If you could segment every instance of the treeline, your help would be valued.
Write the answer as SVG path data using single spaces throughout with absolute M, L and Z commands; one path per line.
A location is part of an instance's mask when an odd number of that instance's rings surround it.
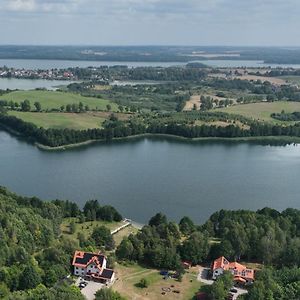
M 55 147 L 84 142 L 91 140 L 97 140 L 110 141 L 116 138 L 121 138 L 135 135 L 148 133 L 153 134 L 166 134 L 188 138 L 215 137 L 226 138 L 249 137 L 282 136 L 300 137 L 300 124 L 296 124 L 288 126 L 283 126 L 266 123 L 253 122 L 249 125 L 249 129 L 242 128 L 233 123 L 227 126 L 203 125 L 193 125 L 189 124 L 185 121 L 179 123 L 175 120 L 168 121 L 151 118 L 146 122 L 138 119 L 132 119 L 128 121 L 119 121 L 116 117 L 112 115 L 110 120 L 104 123 L 104 128 L 100 129 L 77 130 L 67 129 L 48 129 L 40 128 L 33 124 L 25 122 L 13 116 L 9 116 L 4 114 L 0 114 L 0 124 L 5 127 L 8 127 L 16 131 L 25 136 L 30 140 L 51 147 Z
M 297 112 L 287 113 L 283 111 L 280 113 L 272 113 L 271 116 L 273 118 L 282 121 L 300 121 L 300 112 Z
M 158 213 L 149 222 L 138 234 L 125 237 L 117 249 L 116 254 L 119 259 L 140 262 L 156 268 L 176 269 L 181 260 L 190 262 L 194 265 L 211 261 L 223 255 L 231 260 L 238 261 L 242 260 L 260 262 L 266 265 L 280 267 L 300 267 L 300 211 L 296 209 L 287 209 L 281 213 L 273 209 L 265 208 L 256 212 L 247 210 L 229 211 L 222 210 L 213 214 L 206 223 L 200 226 L 195 225 L 192 220 L 187 217 L 182 218 L 178 224 L 168 221 L 165 215 Z M 219 243 L 209 243 L 211 238 L 219 239 Z
M 300 299 L 300 269 L 296 267 L 291 268 L 284 268 L 276 270 L 271 268 L 266 268 L 262 271 L 258 272 L 253 287 L 249 291 L 248 295 L 245 295 L 243 299 L 248 300 L 266 300 L 264 299 L 273 300 L 296 300 Z
M 202 64 L 193 65 L 169 67 L 140 67 L 130 68 L 126 66 L 118 66 L 118 65 L 109 67 L 107 66 L 103 66 L 96 68 L 68 68 L 67 70 L 75 75 L 78 79 L 83 80 L 99 80 L 103 82 L 103 83 L 108 82 L 115 80 L 142 80 L 165 81 L 197 81 L 204 78 L 207 74 L 207 71 Z
M 283 100 L 296 101 L 300 101 L 300 90 L 293 86 L 288 85 L 276 86 L 272 85 L 271 83 L 267 81 L 263 82 L 259 80 L 252 82 L 246 80 L 236 79 L 229 80 L 223 79 L 216 79 L 205 82 L 206 85 L 217 89 L 226 90 L 230 91 L 235 90 L 249 91 L 251 93 L 258 95 L 264 95 L 265 99 L 269 101 Z
M 300 267 L 300 211 L 296 209 L 287 209 L 280 213 L 273 209 L 265 208 L 256 212 L 244 210 L 236 211 L 228 211 L 222 210 L 213 214 L 210 218 L 201 228 L 202 231 L 208 232 L 210 236 L 220 239 L 220 243 L 213 245 L 210 252 L 211 258 L 223 255 L 232 260 L 243 260 L 260 262 L 265 264 L 279 267 L 286 266 L 291 267 L 296 266 Z
M 144 80 L 167 81 L 197 81 L 203 79 L 207 74 L 204 68 L 178 67 L 170 67 L 166 68 L 156 67 L 140 67 L 136 68 L 128 69 L 128 79 L 135 80 Z
M 168 221 L 165 215 L 159 213 L 150 219 L 149 224 L 145 226 L 135 235 L 131 235 L 123 239 L 116 251 L 117 258 L 120 260 L 124 260 L 133 261 L 145 264 L 155 268 L 176 270 L 179 274 L 183 272 L 181 264 L 181 260 L 187 260 L 195 264 L 203 262 L 207 257 L 209 250 L 208 236 L 199 231 L 189 232 L 184 229 L 182 231 L 182 227 L 186 226 L 186 222 L 190 223 L 192 221 L 186 218 L 181 221 L 181 225 Z M 181 244 L 181 237 L 183 233 L 187 234 L 186 240 Z M 192 222 L 192 227 L 195 227 Z

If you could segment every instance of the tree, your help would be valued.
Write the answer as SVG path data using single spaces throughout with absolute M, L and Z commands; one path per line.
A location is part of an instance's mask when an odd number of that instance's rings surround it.
M 208 288 L 209 292 L 208 294 L 212 300 L 224 300 L 226 299 L 230 289 L 232 287 L 233 283 L 233 276 L 229 271 L 225 271 L 222 275 L 218 277 L 216 281 Z
M 203 234 L 199 232 L 194 232 L 188 239 L 184 241 L 180 249 L 181 256 L 183 260 L 189 261 L 194 265 L 201 263 L 205 260 L 207 256 L 209 251 L 209 247 L 208 240 Z
M 69 225 L 70 234 L 74 234 L 76 230 L 76 224 L 74 220 L 72 220 Z
M 95 295 L 95 300 L 126 300 L 125 298 L 121 296 L 118 292 L 114 291 L 110 288 L 103 288 L 99 290 L 98 290 Z
M 217 280 L 211 285 L 209 291 L 209 295 L 212 300 L 225 300 L 228 294 L 228 292 L 225 288 L 223 281 L 219 280 Z
M 122 112 L 123 112 L 124 109 L 122 105 L 119 105 L 118 108 L 119 111 Z
M 72 110 L 72 108 L 70 104 L 67 104 L 66 106 L 66 110 L 67 112 L 71 112 Z
M 82 102 L 80 102 L 78 107 L 80 112 L 83 112 L 84 108 L 84 106 Z
M 147 288 L 149 285 L 149 281 L 145 278 L 141 278 L 141 279 L 137 284 L 138 287 L 143 288 Z
M 91 236 L 91 237 L 95 243 L 96 246 L 99 247 L 103 246 L 107 249 L 110 250 L 114 248 L 114 241 L 109 229 L 107 227 L 103 226 L 99 226 L 95 228 L 94 229 Z
M 180 220 L 179 225 L 180 230 L 184 235 L 188 235 L 192 233 L 192 232 L 196 230 L 196 227 L 192 220 L 188 217 L 185 216 Z
M 111 111 L 111 106 L 112 105 L 108 104 L 106 106 L 107 111 Z
M 149 224 L 151 226 L 157 226 L 161 224 L 167 224 L 167 218 L 164 214 L 160 213 L 158 213 L 150 219 Z
M 129 260 L 133 259 L 133 256 L 134 248 L 130 240 L 127 237 L 123 239 L 121 243 L 118 247 L 116 251 L 116 254 L 119 259 L 124 260 Z
M 0 299 L 3 299 L 7 297 L 9 293 L 9 290 L 5 283 L 0 283 Z
M 41 110 L 41 106 L 40 102 L 37 102 L 37 100 L 34 104 L 34 105 L 36 109 L 36 111 L 40 112 Z
M 22 290 L 31 289 L 36 287 L 42 281 L 40 275 L 34 266 L 30 264 L 31 265 L 26 266 L 24 270 L 21 275 L 20 279 L 20 283 L 19 283 L 21 291 Z
M 21 109 L 22 111 L 27 112 L 31 110 L 31 106 L 29 100 L 23 100 L 25 101 L 21 102 Z

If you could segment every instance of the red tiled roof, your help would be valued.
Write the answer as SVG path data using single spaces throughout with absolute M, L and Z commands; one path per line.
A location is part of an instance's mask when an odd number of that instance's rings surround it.
M 229 261 L 223 256 L 219 258 L 214 261 L 212 269 L 215 270 L 220 268 L 224 269 L 225 267 L 225 266 L 229 265 Z
M 224 270 L 228 270 L 232 272 L 234 276 L 254 280 L 254 270 L 252 269 L 250 269 L 243 265 L 239 263 L 235 262 L 229 262 L 226 258 L 222 256 L 214 261 L 212 268 L 213 271 L 217 269 L 221 268 Z
M 89 264 L 94 263 L 96 264 L 98 269 L 101 269 L 105 258 L 105 256 L 101 254 L 87 252 L 79 251 L 75 251 L 72 264 L 74 266 L 82 267 L 84 268 L 88 266 Z

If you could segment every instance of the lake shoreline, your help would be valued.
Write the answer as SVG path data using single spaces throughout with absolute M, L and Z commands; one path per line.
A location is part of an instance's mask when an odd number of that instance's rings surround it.
M 78 148 L 94 144 L 96 144 L 121 141 L 127 141 L 135 139 L 150 138 L 164 138 L 179 141 L 196 143 L 194 142 L 208 142 L 212 141 L 217 142 L 247 143 L 251 142 L 265 144 L 275 144 L 279 145 L 296 144 L 300 144 L 300 137 L 281 136 L 245 137 L 230 138 L 212 137 L 189 138 L 178 136 L 166 134 L 156 134 L 146 133 L 142 134 L 119 138 L 115 138 L 110 141 L 102 140 L 90 140 L 78 143 L 65 145 L 62 146 L 52 147 L 38 143 L 34 144 L 41 150 L 48 151 L 65 151 L 71 149 Z
M 300 144 L 300 137 L 292 136 L 273 136 L 239 137 L 230 138 L 216 137 L 207 137 L 191 138 L 179 136 L 168 134 L 162 134 L 146 133 L 124 137 L 114 138 L 108 141 L 103 139 L 89 140 L 77 143 L 64 145 L 53 147 L 36 142 L 32 141 L 32 139 L 23 135 L 14 129 L 0 123 L 0 128 L 17 137 L 22 138 L 35 146 L 40 150 L 53 152 L 58 151 L 64 151 L 88 146 L 96 144 L 105 144 L 124 141 L 136 140 L 144 138 L 164 138 L 169 140 L 180 141 L 187 143 L 208 142 L 250 143 L 255 143 L 265 145 L 277 145 L 279 146 L 293 144 Z

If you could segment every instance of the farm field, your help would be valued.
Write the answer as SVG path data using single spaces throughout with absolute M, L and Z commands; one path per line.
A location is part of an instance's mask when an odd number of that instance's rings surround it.
M 293 84 L 300 85 L 300 76 L 280 76 L 282 77 L 278 77 L 280 78 L 291 84 Z
M 272 113 L 279 113 L 283 110 L 288 113 L 294 112 L 296 111 L 300 111 L 300 102 L 282 101 L 275 102 L 269 102 L 271 103 L 265 102 L 258 103 L 244 104 L 236 105 L 225 108 L 218 108 L 213 111 L 219 111 L 234 114 L 240 115 L 261 121 L 283 124 L 294 123 L 292 122 L 283 122 L 273 119 L 271 116 Z
M 82 102 L 84 106 L 88 105 L 90 109 L 106 110 L 106 105 L 109 104 L 111 105 L 111 111 L 118 111 L 118 108 L 116 104 L 108 100 L 101 99 L 90 97 L 84 97 L 78 94 L 61 92 L 56 91 L 32 90 L 29 91 L 15 91 L 4 95 L 0 97 L 0 100 L 5 100 L 20 103 L 26 99 L 30 101 L 33 110 L 34 108 L 33 106 L 36 101 L 40 102 L 43 110 L 48 109 L 59 109 L 62 105 L 66 106 L 68 104 L 79 104 L 79 102 Z
M 175 279 L 168 279 L 164 280 L 162 275 L 160 275 L 158 270 L 145 268 L 134 264 L 125 266 L 120 264 L 116 264 L 117 280 L 113 286 L 113 289 L 117 291 L 129 299 L 144 300 L 151 300 L 162 299 L 171 300 L 175 299 L 180 300 L 191 300 L 195 294 L 201 288 L 201 283 L 197 281 L 197 268 L 193 268 L 183 275 L 182 282 L 179 282 Z M 142 278 L 148 279 L 149 285 L 147 288 L 142 288 L 135 286 Z M 174 291 L 179 291 L 179 293 L 172 292 Z
M 100 128 L 105 120 L 105 118 L 95 115 L 88 113 L 59 113 L 50 112 L 52 113 L 40 112 L 27 112 L 13 111 L 9 111 L 8 114 L 16 117 L 23 120 L 23 121 L 33 123 L 39 127 L 48 128 L 62 129 L 64 128 L 80 130 L 95 128 Z

